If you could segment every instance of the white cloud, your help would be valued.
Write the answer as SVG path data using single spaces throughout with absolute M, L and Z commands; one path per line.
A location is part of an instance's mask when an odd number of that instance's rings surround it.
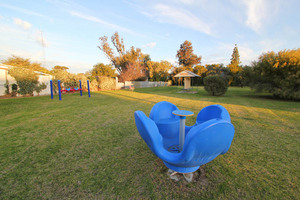
M 26 30 L 30 29 L 32 25 L 28 22 L 20 19 L 18 18 L 14 18 L 14 22 L 15 24 L 20 26 Z
M 247 8 L 245 9 L 247 9 L 246 14 L 247 12 L 247 17 L 246 24 L 255 31 L 258 32 L 262 25 L 262 21 L 265 16 L 265 9 L 266 9 L 264 1 L 260 0 L 254 0 L 248 1 L 250 0 L 246 0 L 244 1 L 243 1 Z
M 240 56 L 240 61 L 243 63 L 240 63 L 244 65 L 251 64 L 251 62 L 257 59 L 258 55 L 251 49 L 245 46 L 239 46 L 238 48 Z
M 152 42 L 147 44 L 142 46 L 144 48 L 149 48 L 147 47 L 151 48 L 155 47 L 157 43 L 156 42 Z
M 244 0 L 242 1 L 246 8 L 246 13 L 247 17 L 246 24 L 248 26 L 256 32 L 260 32 L 260 31 L 268 20 L 272 19 L 277 13 L 279 9 L 281 4 L 280 0 Z
M 78 12 L 72 11 L 70 11 L 70 14 L 73 16 L 75 16 L 86 20 L 100 24 L 105 25 L 114 29 L 118 30 L 122 30 L 128 32 L 132 32 L 130 33 L 134 32 L 126 28 L 110 23 L 93 16 L 84 14 Z
M 191 29 L 210 35 L 212 35 L 210 25 L 204 22 L 199 18 L 193 14 L 189 11 L 182 8 L 172 7 L 168 5 L 160 4 L 156 4 L 152 9 L 154 10 L 146 11 L 148 12 L 142 11 L 141 13 L 149 17 L 150 16 L 155 19 L 162 23 L 168 23 Z

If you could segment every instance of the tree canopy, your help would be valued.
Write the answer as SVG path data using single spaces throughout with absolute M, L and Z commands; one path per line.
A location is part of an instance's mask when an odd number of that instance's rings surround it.
M 279 51 L 278 53 L 272 52 L 265 53 L 260 56 L 258 61 L 253 63 L 253 75 L 251 87 L 255 89 L 259 92 L 262 91 L 271 92 L 276 97 L 288 99 L 300 100 L 300 48 L 293 50 L 287 50 Z
M 106 65 L 102 63 L 96 63 L 98 64 L 94 65 L 92 70 L 91 71 L 91 75 L 94 77 L 99 77 L 103 76 L 110 77 L 116 77 L 117 75 L 115 71 L 117 70 L 113 69 L 111 65 Z
M 69 70 L 69 68 L 65 66 L 63 66 L 57 65 L 53 67 L 53 70 L 65 70 L 65 71 Z
M 12 56 L 8 58 L 2 62 L 3 64 L 10 65 L 16 67 L 21 67 L 23 68 L 46 73 L 50 73 L 49 70 L 41 66 L 41 64 L 36 62 L 31 62 L 29 58 L 23 58 L 18 56 L 12 55 Z
M 158 62 L 154 61 L 148 61 L 146 67 L 150 81 L 163 81 L 167 80 L 169 74 L 169 70 L 171 70 L 172 66 L 172 65 L 170 62 L 166 61 L 162 61 Z
M 124 78 L 129 81 L 128 78 L 131 80 L 142 79 L 145 75 L 145 59 L 149 58 L 149 55 L 145 55 L 142 53 L 140 48 L 136 48 L 132 46 L 129 50 L 126 51 L 124 45 L 123 38 L 120 39 L 118 32 L 116 32 L 111 36 L 111 41 L 116 50 L 116 52 L 115 53 L 113 49 L 108 42 L 108 37 L 106 36 L 100 37 L 100 46 L 98 46 L 100 50 L 104 52 L 104 53 L 114 66 L 119 73 L 120 77 Z M 128 73 L 124 75 L 121 74 L 126 73 Z M 129 73 L 133 73 L 131 74 L 127 74 Z
M 196 65 L 200 64 L 201 62 L 201 56 L 197 56 L 197 55 L 193 53 L 193 47 L 191 42 L 187 40 L 185 42 L 180 45 L 180 49 L 177 51 L 177 55 L 176 56 L 178 59 L 179 64 L 184 66 L 184 69 L 187 70 L 192 71 L 192 68 Z

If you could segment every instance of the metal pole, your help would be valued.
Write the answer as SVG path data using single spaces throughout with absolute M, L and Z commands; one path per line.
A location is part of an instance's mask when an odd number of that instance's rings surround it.
M 186 116 L 180 116 L 180 123 L 179 138 L 179 151 L 181 152 L 183 149 L 185 137 L 185 122 Z
M 89 97 L 90 97 L 90 93 L 89 80 L 87 80 L 88 92 Z
M 50 80 L 50 87 L 51 95 L 51 99 L 53 99 L 53 82 L 54 81 Z
M 59 96 L 59 100 L 62 100 L 61 93 L 61 89 L 60 80 L 58 80 L 58 84 Z
M 79 80 L 80 86 L 80 94 L 82 97 L 82 87 L 81 80 Z

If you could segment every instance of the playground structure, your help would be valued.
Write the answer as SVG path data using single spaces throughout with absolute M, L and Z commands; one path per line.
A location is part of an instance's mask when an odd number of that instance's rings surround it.
M 79 82 L 79 87 L 73 88 L 67 88 L 61 89 L 61 83 L 59 79 L 58 82 L 58 86 L 59 100 L 62 100 L 62 95 L 60 94 L 73 93 L 77 91 L 80 91 L 80 96 L 83 96 L 82 89 L 82 84 L 80 79 Z M 51 95 L 51 99 L 55 98 L 54 97 L 53 94 L 53 82 L 54 81 L 50 80 L 50 85 Z M 87 80 L 88 94 L 89 97 L 91 97 L 90 93 L 89 80 Z
M 199 169 L 199 167 L 213 160 L 218 156 L 226 153 L 230 148 L 235 132 L 228 112 L 222 105 L 213 105 L 205 107 L 198 113 L 195 125 L 191 126 L 185 126 L 185 120 L 186 116 L 191 116 L 194 112 L 183 110 L 179 110 L 174 104 L 164 101 L 154 105 L 148 118 L 142 111 L 137 111 L 134 113 L 136 126 L 142 138 L 153 153 L 162 160 L 167 167 L 173 172 L 178 173 L 191 173 Z

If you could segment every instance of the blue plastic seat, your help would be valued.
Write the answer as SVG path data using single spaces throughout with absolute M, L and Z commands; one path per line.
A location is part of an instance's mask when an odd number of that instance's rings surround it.
M 185 130 L 187 134 L 191 128 L 209 120 L 214 119 L 221 119 L 231 122 L 230 116 L 228 112 L 223 106 L 216 104 L 215 104 L 203 108 L 198 114 L 196 119 L 196 123 L 192 126 L 186 126 Z
M 169 152 L 164 146 L 163 141 L 163 136 L 160 134 L 155 122 L 149 118 L 141 111 L 137 111 L 134 113 L 136 126 L 141 136 L 147 145 L 154 154 L 161 159 L 168 168 L 181 173 L 188 173 L 196 171 L 202 165 L 211 161 L 219 155 L 227 152 L 230 146 L 234 136 L 234 128 L 232 124 L 226 120 L 220 119 L 212 119 L 193 127 L 187 135 L 182 152 L 176 153 Z
M 179 116 L 174 115 L 171 113 L 175 110 L 179 110 L 178 109 L 175 105 L 171 103 L 166 101 L 161 101 L 163 102 L 156 103 L 152 108 L 149 116 L 156 124 L 158 128 L 160 133 L 164 139 L 163 143 L 166 149 L 172 145 L 177 144 L 178 146 L 179 138 L 179 130 L 180 120 Z

